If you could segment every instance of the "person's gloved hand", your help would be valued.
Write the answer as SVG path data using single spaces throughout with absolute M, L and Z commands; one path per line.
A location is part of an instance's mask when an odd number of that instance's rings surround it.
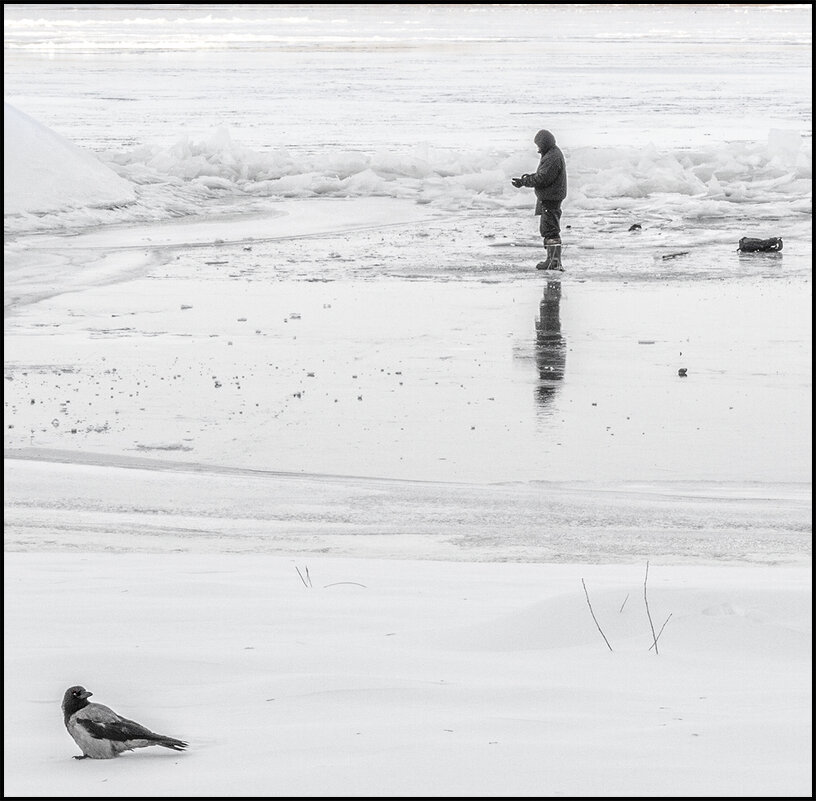
M 512 185 L 517 188 L 521 188 L 523 186 L 523 182 L 522 178 L 512 178 L 511 181 Z

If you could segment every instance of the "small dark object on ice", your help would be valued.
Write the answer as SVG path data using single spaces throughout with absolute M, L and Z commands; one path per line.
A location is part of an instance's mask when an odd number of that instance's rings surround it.
M 783 247 L 783 242 L 781 238 L 775 237 L 763 239 L 744 237 L 739 240 L 738 251 L 743 253 L 756 252 L 774 252 L 781 251 Z
M 642 230 L 642 228 L 641 224 L 635 223 L 629 227 L 628 231 L 633 231 Z
M 667 260 L 683 256 L 688 255 L 689 251 L 683 251 L 681 252 L 677 252 L 663 255 L 661 260 Z
M 679 368 L 678 371 L 678 375 L 681 377 L 686 377 L 687 375 L 687 368 Z

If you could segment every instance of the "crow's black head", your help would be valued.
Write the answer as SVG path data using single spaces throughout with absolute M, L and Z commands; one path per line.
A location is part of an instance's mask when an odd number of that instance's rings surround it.
M 65 692 L 62 703 L 62 708 L 66 723 L 71 716 L 76 712 L 89 704 L 87 699 L 93 694 L 83 687 L 78 685 L 68 688 Z

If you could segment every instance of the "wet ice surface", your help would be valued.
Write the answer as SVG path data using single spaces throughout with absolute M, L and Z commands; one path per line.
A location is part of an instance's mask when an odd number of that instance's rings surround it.
M 98 283 L 94 270 L 85 291 L 59 294 L 34 305 L 16 304 L 6 322 L 8 354 L 5 371 L 7 448 L 76 448 L 101 453 L 172 455 L 173 459 L 264 469 L 445 481 L 685 479 L 799 481 L 808 479 L 809 419 L 805 388 L 811 355 L 808 266 L 795 246 L 780 254 L 740 255 L 709 230 L 706 243 L 685 254 L 648 244 L 662 233 L 615 231 L 586 246 L 565 247 L 566 272 L 554 278 L 534 269 L 540 255 L 537 237 L 519 233 L 532 219 L 432 214 L 416 222 L 370 226 L 315 236 L 277 235 L 288 226 L 286 216 L 261 217 L 238 235 L 230 219 L 212 223 L 198 240 L 185 223 L 89 233 L 73 238 L 69 264 L 111 255 L 110 240 L 119 241 L 127 282 Z M 314 201 L 304 207 L 332 219 L 327 209 L 344 201 Z

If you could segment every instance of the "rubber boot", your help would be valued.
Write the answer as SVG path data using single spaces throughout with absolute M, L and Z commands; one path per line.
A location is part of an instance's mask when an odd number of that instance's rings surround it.
M 544 270 L 550 270 L 563 271 L 563 267 L 561 263 L 561 242 L 560 238 L 554 238 L 552 239 L 545 239 L 544 243 L 547 251 L 547 256 L 545 260 L 537 264 L 537 269 Z

